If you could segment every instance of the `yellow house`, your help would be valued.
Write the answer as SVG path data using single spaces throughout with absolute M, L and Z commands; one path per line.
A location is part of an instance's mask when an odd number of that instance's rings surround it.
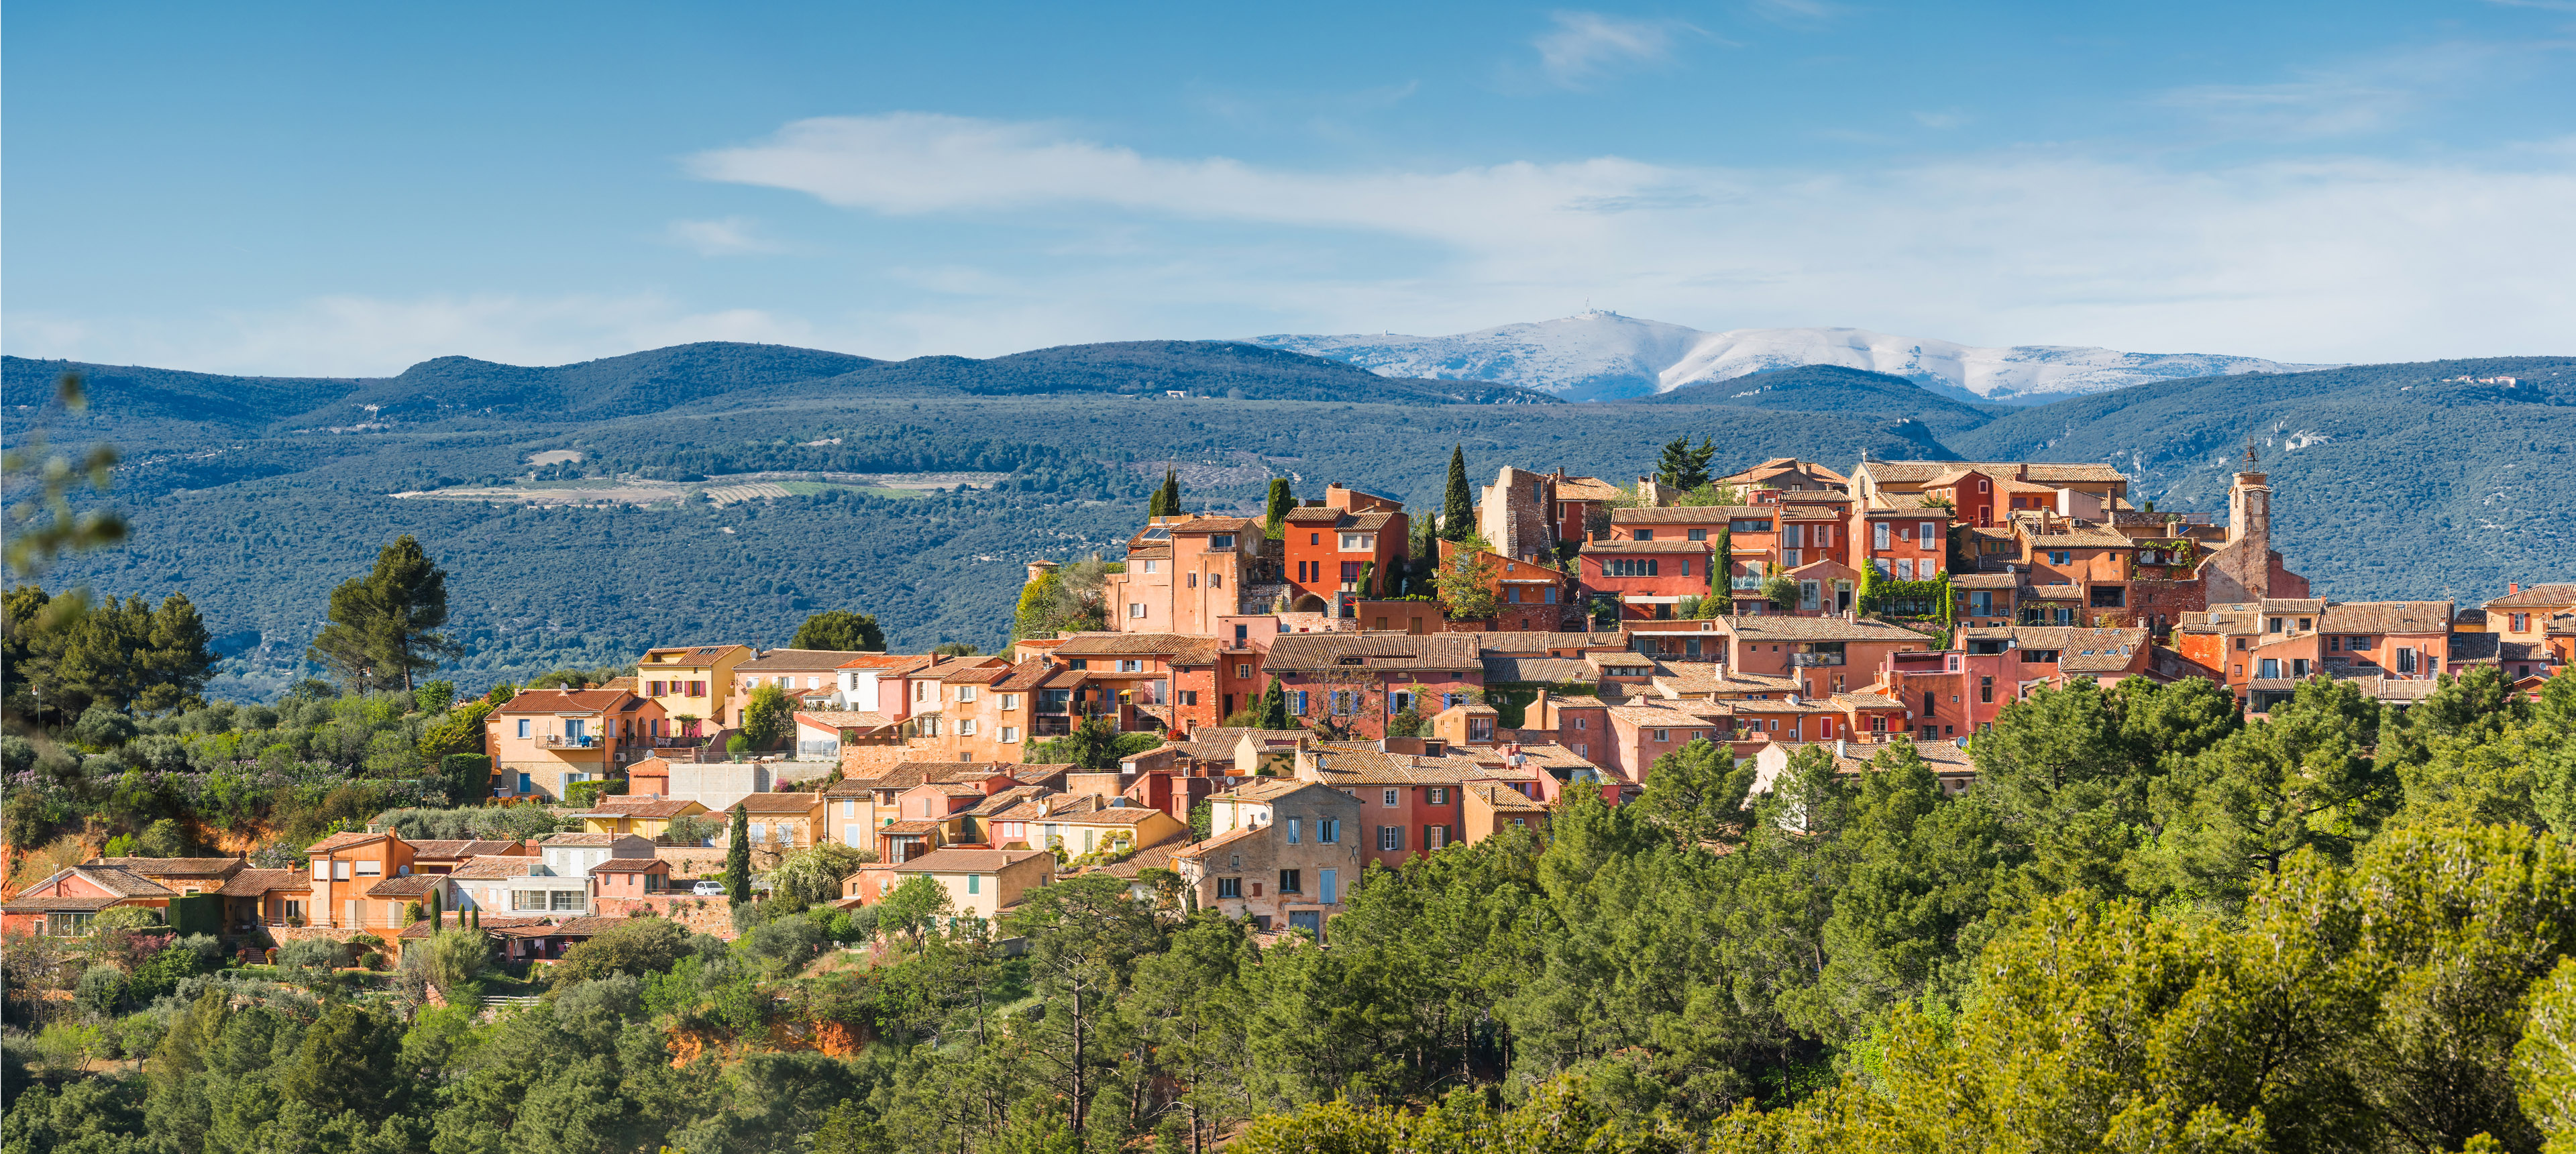
M 736 667 L 756 656 L 748 646 L 724 645 L 658 648 L 650 650 L 638 661 L 635 693 L 662 706 L 668 733 L 655 735 L 672 744 L 698 744 L 684 739 L 713 736 L 732 714 Z
M 693 800 L 652 797 L 602 796 L 594 808 L 569 815 L 583 821 L 583 832 L 597 834 L 632 834 L 655 839 L 665 837 L 671 820 L 688 815 L 703 815 L 709 812 L 705 806 Z

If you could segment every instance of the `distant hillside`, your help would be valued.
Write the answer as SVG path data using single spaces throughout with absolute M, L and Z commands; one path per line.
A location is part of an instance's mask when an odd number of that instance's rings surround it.
M 2013 413 L 1947 441 L 1972 460 L 2095 461 L 2113 464 L 2132 475 L 2135 495 L 2169 508 L 2223 512 L 2228 484 L 2251 440 L 2274 489 L 2275 536 L 2289 562 L 2334 597 L 2488 597 L 2510 582 L 2576 578 L 2576 554 L 2564 518 L 2576 505 L 2576 357 L 2517 357 L 2349 367 L 2293 374 L 2250 374 L 2157 382 Z M 2461 377 L 2518 377 L 2514 386 L 2457 381 Z
M 2002 413 L 2014 411 L 2009 406 L 1968 404 L 1934 393 L 1909 380 L 1886 374 L 1830 365 L 1812 365 L 1773 370 L 1725 380 L 1694 383 L 1663 393 L 1622 402 L 1630 404 L 1692 404 L 1809 412 L 1883 414 L 1920 420 L 1939 438 L 1984 425 Z
M 1553 404 L 1556 397 L 1507 385 L 1383 377 L 1335 360 L 1236 343 L 1172 341 L 1062 346 L 982 360 L 942 356 L 894 362 L 788 346 L 701 342 L 562 366 L 514 366 L 453 355 L 422 362 L 391 378 L 352 379 L 232 377 L 154 369 L 0 357 L 0 380 L 14 396 L 35 395 L 67 369 L 84 373 L 100 410 L 127 419 L 163 418 L 249 429 L 275 424 L 312 428 L 354 428 L 493 418 L 554 424 L 654 414 L 701 404 L 757 404 L 788 396 L 879 397 L 1092 394 L 1160 396 L 1167 391 L 1245 399 L 1365 401 L 1401 404 Z

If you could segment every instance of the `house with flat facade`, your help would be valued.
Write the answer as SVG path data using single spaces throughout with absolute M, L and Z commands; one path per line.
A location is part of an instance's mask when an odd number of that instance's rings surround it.
M 88 937 L 94 917 L 113 906 L 129 905 L 164 911 L 179 894 L 158 882 L 123 869 L 99 864 L 68 867 L 22 889 L 17 895 L 0 904 L 0 934 L 69 937 Z
M 312 884 L 304 870 L 291 868 L 270 869 L 246 868 L 230 876 L 216 893 L 223 902 L 224 924 L 228 933 L 245 936 L 264 926 L 299 926 L 305 923 L 312 905 Z
M 1389 752 L 1368 744 L 1323 743 L 1297 752 L 1294 772 L 1298 779 L 1331 786 L 1361 802 L 1349 831 L 1359 835 L 1362 862 L 1376 861 L 1394 869 L 1410 858 L 1435 851 L 1461 839 L 1464 822 L 1464 782 L 1489 776 L 1494 770 L 1474 760 Z
M 1346 603 L 1380 597 L 1397 561 L 1407 555 L 1409 523 L 1400 501 L 1353 490 L 1336 483 L 1328 486 L 1323 500 L 1310 501 L 1288 512 L 1281 542 L 1281 562 L 1288 579 L 1288 610 L 1342 616 Z
M 1041 850 L 941 849 L 906 861 L 869 865 L 842 881 L 843 899 L 873 906 L 903 883 L 915 877 L 929 877 L 947 890 L 952 917 L 972 917 L 995 923 L 1004 912 L 1019 905 L 1029 892 L 1053 883 L 1056 864 L 1053 855 Z
M 747 832 L 752 846 L 785 851 L 812 846 L 826 835 L 824 795 L 817 792 L 768 792 L 746 794 L 727 810 L 739 809 L 747 815 Z M 725 837 L 719 837 L 718 844 L 725 844 Z
M 1605 602 L 1617 605 L 1620 621 L 1672 620 L 1682 602 L 1712 596 L 1713 543 L 1684 540 L 1614 539 L 1585 542 L 1578 555 L 1577 581 L 1584 597 L 1596 606 Z
M 1813 698 L 1848 691 L 1870 683 L 1881 659 L 1888 653 L 1930 649 L 1932 639 L 1922 633 L 1876 620 L 1828 617 L 1740 616 L 1714 619 L 1711 631 L 1720 635 L 1715 658 L 1733 669 L 1760 675 L 1784 676 L 1800 683 L 1802 696 Z
M 1126 569 L 1107 575 L 1103 583 L 1102 604 L 1107 607 L 1112 631 L 1215 636 L 1221 618 L 1259 609 L 1243 601 L 1273 545 L 1259 520 L 1202 513 L 1154 517 L 1128 541 Z
M 1291 714 L 1309 726 L 1327 723 L 1346 728 L 1352 736 L 1373 739 L 1384 736 L 1386 718 L 1410 708 L 1425 716 L 1459 703 L 1481 689 L 1483 666 L 1477 634 L 1456 633 L 1420 635 L 1364 632 L 1291 634 L 1273 639 L 1267 669 L 1280 680 Z
M 1359 801 L 1338 788 L 1296 779 L 1259 779 L 1211 797 L 1212 837 L 1172 854 L 1173 866 L 1202 906 L 1251 923 L 1257 931 L 1301 930 L 1326 941 L 1328 919 L 1342 908 L 1349 885 L 1358 881 L 1365 863 L 1357 833 L 1361 820 Z
M 486 718 L 485 750 L 495 760 L 495 796 L 559 801 L 573 782 L 606 780 L 622 773 L 630 763 L 652 756 L 652 735 L 664 719 L 659 703 L 623 690 L 576 690 L 544 689 L 522 691 Z
M 661 710 L 652 736 L 678 743 L 696 744 L 725 728 L 732 712 L 735 669 L 754 655 L 750 647 L 731 643 L 711 645 L 668 647 L 648 650 L 637 662 L 637 695 L 656 704 Z
M 703 804 L 690 799 L 624 795 L 606 795 L 588 809 L 566 815 L 582 821 L 586 833 L 608 835 L 634 835 L 650 840 L 665 837 L 672 821 L 683 816 L 705 818 L 711 812 Z
M 752 691 L 763 686 L 776 686 L 797 706 L 811 701 L 813 708 L 827 708 L 831 699 L 842 692 L 841 667 L 856 659 L 887 656 L 853 651 L 782 649 L 765 650 L 734 666 L 728 725 L 739 728 Z
M 367 898 L 367 892 L 386 879 L 411 875 L 414 847 L 395 834 L 351 831 L 333 834 L 306 848 L 312 893 L 311 924 L 346 929 L 401 929 L 403 901 Z

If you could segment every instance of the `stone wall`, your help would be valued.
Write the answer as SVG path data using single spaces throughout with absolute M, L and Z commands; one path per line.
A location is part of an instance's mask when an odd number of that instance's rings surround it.
M 738 935 L 733 927 L 730 904 L 725 897 L 700 897 L 672 895 L 654 895 L 638 898 L 601 898 L 594 901 L 593 915 L 605 917 L 632 916 L 649 911 L 655 916 L 664 917 L 693 931 L 709 934 L 730 941 Z

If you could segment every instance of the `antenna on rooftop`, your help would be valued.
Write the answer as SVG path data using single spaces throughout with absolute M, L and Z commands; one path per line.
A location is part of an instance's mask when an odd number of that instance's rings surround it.
M 2249 438 L 2246 443 L 2245 463 L 2249 465 L 2259 463 L 2259 457 L 2253 439 Z

